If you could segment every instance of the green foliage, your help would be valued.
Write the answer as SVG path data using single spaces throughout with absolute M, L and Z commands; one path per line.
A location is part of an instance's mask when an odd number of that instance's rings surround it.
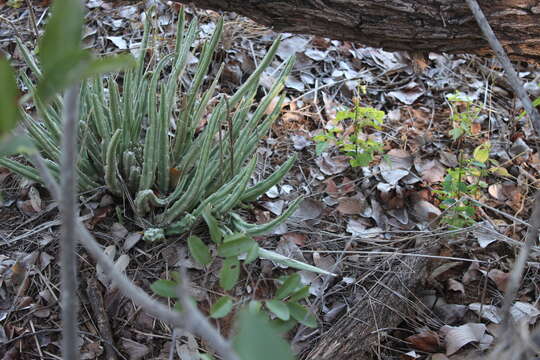
M 222 296 L 224 297 L 219 298 L 213 305 L 210 310 L 210 315 L 211 317 L 216 319 L 224 317 L 230 313 L 230 312 L 233 308 L 233 301 L 231 297 L 227 296 Z
M 19 109 L 17 105 L 18 97 L 18 90 L 13 70 L 6 59 L 0 57 L 0 92 L 3 96 L 0 96 L 0 137 L 4 136 L 15 127 L 20 117 Z
M 362 166 L 368 166 L 373 159 L 375 154 L 383 152 L 383 144 L 370 138 L 369 135 L 365 134 L 364 129 L 369 128 L 380 130 L 384 120 L 385 112 L 371 107 L 366 107 L 360 106 L 359 100 L 355 99 L 353 109 L 338 112 L 335 119 L 338 123 L 347 120 L 352 120 L 352 132 L 348 135 L 343 135 L 341 129 L 337 127 L 331 129 L 320 135 L 313 137 L 313 140 L 317 143 L 316 148 L 317 155 L 325 151 L 334 143 L 340 151 L 351 157 L 350 162 L 351 166 L 355 167 Z
M 255 359 L 260 360 L 290 360 L 295 359 L 288 344 L 283 339 L 278 331 L 271 327 L 269 322 L 262 314 L 254 314 L 248 311 L 244 311 L 240 313 L 237 326 L 238 332 L 234 339 L 234 347 L 242 360 L 251 360 Z
M 212 259 L 210 252 L 208 248 L 200 238 L 196 236 L 190 236 L 188 239 L 188 246 L 191 254 L 196 261 L 202 265 L 207 265 L 211 263 Z
M 472 136 L 472 125 L 474 121 L 478 116 L 482 109 L 474 100 L 458 91 L 447 96 L 448 101 L 450 102 L 451 112 L 451 117 L 453 128 L 450 132 L 452 139 L 456 140 L 465 135 Z
M 281 94 L 285 80 L 293 65 L 293 58 L 285 63 L 273 86 L 256 107 L 255 100 L 260 76 L 273 59 L 280 42 L 276 41 L 258 67 L 233 96 L 215 95 L 221 69 L 211 84 L 204 84 L 223 29 L 223 21 L 219 22 L 211 39 L 198 48 L 194 47 L 198 29 L 197 18 L 188 24 L 180 12 L 175 52 L 164 55 L 158 54 L 156 63 L 146 62 L 151 36 L 151 15 L 147 18 L 140 56 L 122 76 L 100 76 L 84 82 L 81 90 L 80 101 L 81 116 L 79 137 L 80 149 L 78 168 L 80 191 L 86 191 L 105 185 L 113 195 L 133 198 L 136 212 L 141 216 L 150 214 L 150 223 L 165 230 L 166 235 L 180 234 L 189 229 L 201 219 L 205 212 L 220 219 L 241 202 L 253 200 L 281 180 L 294 162 L 294 156 L 267 179 L 250 188 L 249 181 L 257 163 L 254 153 L 259 141 L 279 114 L 281 99 L 271 114 L 264 114 L 272 100 Z M 57 0 L 55 4 L 54 13 L 47 26 L 47 31 L 40 43 L 40 69 L 29 50 L 19 43 L 24 58 L 38 80 L 37 86 L 23 73 L 20 80 L 33 92 L 38 116 L 44 121 L 40 124 L 23 114 L 27 131 L 47 160 L 53 173 L 58 176 L 61 100 L 55 93 L 82 77 L 113 70 L 130 62 L 126 56 L 93 60 L 79 47 L 82 21 L 79 1 Z M 7 158 L 0 158 L 0 165 L 39 181 L 39 176 L 34 169 Z M 184 82 L 189 52 L 198 53 L 199 61 L 195 74 L 190 82 Z M 212 231 L 214 241 L 219 242 L 219 232 Z M 282 216 L 270 225 L 274 226 L 287 218 Z
M 460 153 L 459 166 L 447 170 L 447 174 L 442 184 L 442 189 L 433 191 L 441 201 L 441 208 L 445 210 L 445 214 L 442 218 L 442 222 L 456 228 L 460 228 L 472 225 L 476 222 L 475 217 L 476 207 L 466 197 L 472 198 L 477 197 L 481 190 L 489 186 L 483 179 L 490 174 L 505 176 L 509 175 L 504 168 L 497 166 L 496 162 L 488 157 L 492 146 L 489 142 L 485 142 L 474 149 L 472 158 L 467 158 Z M 496 166 L 490 167 L 488 163 L 495 163 Z

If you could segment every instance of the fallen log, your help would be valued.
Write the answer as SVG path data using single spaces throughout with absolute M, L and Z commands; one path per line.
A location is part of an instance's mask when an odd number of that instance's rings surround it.
M 426 264 L 429 257 L 413 256 L 394 256 L 390 259 L 385 260 L 386 271 L 382 272 L 378 271 L 370 278 L 362 282 L 356 291 L 356 300 L 343 316 L 325 332 L 321 336 L 318 344 L 306 355 L 301 358 L 312 360 L 329 360 L 372 359 L 373 355 L 379 353 L 378 347 L 388 334 L 387 329 L 396 328 L 402 321 L 413 318 L 418 310 L 418 305 L 413 301 L 423 280 L 427 278 Z
M 271 27 L 276 31 L 318 35 L 334 39 L 353 41 L 364 45 L 383 48 L 387 50 L 400 50 L 423 53 L 432 52 L 491 54 L 491 50 L 465 1 L 461 0 L 269 0 L 172 0 L 176 2 L 191 4 L 197 7 L 216 10 L 232 11 L 250 18 L 259 23 Z M 480 4 L 489 22 L 511 58 L 535 62 L 540 62 L 540 0 L 481 0 Z

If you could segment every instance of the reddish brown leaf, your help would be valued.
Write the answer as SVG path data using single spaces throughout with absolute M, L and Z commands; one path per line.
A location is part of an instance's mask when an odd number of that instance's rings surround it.
M 431 353 L 436 352 L 440 349 L 440 340 L 438 334 L 432 331 L 428 330 L 417 334 L 413 335 L 406 338 L 405 340 L 411 343 L 413 347 L 419 350 Z

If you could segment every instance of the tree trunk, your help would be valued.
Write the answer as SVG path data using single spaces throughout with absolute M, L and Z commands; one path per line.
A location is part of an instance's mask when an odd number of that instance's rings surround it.
M 435 52 L 461 53 L 466 52 L 482 54 L 492 53 L 464 0 L 172 0 L 176 2 L 190 3 L 197 7 L 218 10 L 232 11 L 250 18 L 259 23 L 272 27 L 275 31 L 318 35 L 335 39 L 352 41 L 374 47 L 381 47 L 388 50 L 402 50 L 422 53 Z M 498 38 L 503 44 L 511 57 L 539 63 L 540 56 L 540 0 L 479 0 L 480 4 Z

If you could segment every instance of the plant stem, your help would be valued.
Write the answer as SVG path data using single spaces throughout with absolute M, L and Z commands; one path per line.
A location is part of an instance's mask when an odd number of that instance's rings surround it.
M 63 121 L 63 132 L 61 150 L 61 181 L 60 212 L 62 219 L 60 246 L 61 278 L 62 330 L 62 348 L 63 358 L 67 360 L 75 360 L 79 358 L 77 347 L 77 311 L 78 313 L 76 248 L 78 241 L 78 237 L 76 233 L 76 227 L 78 210 L 77 205 L 77 173 L 76 169 L 77 157 L 77 131 L 79 119 L 79 84 L 69 88 L 64 94 Z

